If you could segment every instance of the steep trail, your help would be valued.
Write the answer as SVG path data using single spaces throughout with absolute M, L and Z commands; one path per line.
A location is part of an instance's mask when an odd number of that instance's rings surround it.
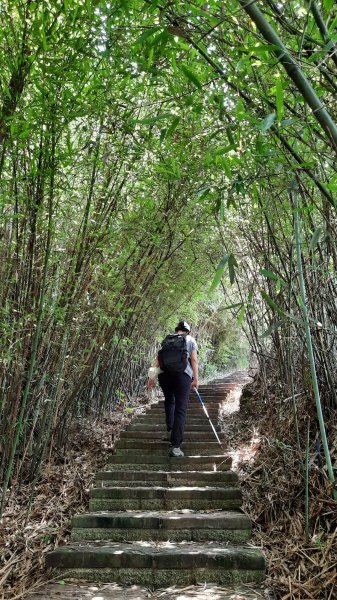
M 63 597 L 82 598 L 119 598 L 124 591 L 117 586 L 141 585 L 147 589 L 166 588 L 166 595 L 170 586 L 182 586 L 195 592 L 195 598 L 199 597 L 201 583 L 218 589 L 217 598 L 246 598 L 265 598 L 259 585 L 264 579 L 265 561 L 261 551 L 250 544 L 251 526 L 250 519 L 240 510 L 242 497 L 237 475 L 231 469 L 231 458 L 226 455 L 225 443 L 220 447 L 200 406 L 191 395 L 186 425 L 184 445 L 185 458 L 169 458 L 165 433 L 163 400 L 152 404 L 144 415 L 136 417 L 123 433 L 105 471 L 98 472 L 95 485 L 92 490 L 88 513 L 75 516 L 72 525 L 71 544 L 62 547 L 47 555 L 47 565 L 63 579 L 75 578 L 78 582 L 78 589 L 72 585 L 63 588 Z M 199 388 L 222 441 L 223 435 L 218 424 L 219 406 L 229 393 L 248 381 L 242 372 Z M 42 590 L 30 599 L 53 597 L 52 585 L 47 594 Z M 92 594 L 96 584 L 105 584 L 101 594 Z M 85 587 L 81 580 L 93 583 Z

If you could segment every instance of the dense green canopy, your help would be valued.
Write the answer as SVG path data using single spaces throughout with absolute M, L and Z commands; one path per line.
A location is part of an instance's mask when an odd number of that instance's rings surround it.
M 140 393 L 155 341 L 182 316 L 198 327 L 206 345 L 219 353 L 225 330 L 229 331 L 223 354 L 230 358 L 229 344 L 240 345 L 236 322 L 244 326 L 263 373 L 268 371 L 269 357 L 274 357 L 285 395 L 312 388 L 305 341 L 305 323 L 313 336 L 315 360 L 326 410 L 336 405 L 334 362 L 336 267 L 336 130 L 337 10 L 332 0 L 317 2 L 177 1 L 4 0 L 1 4 L 0 59 L 0 203 L 1 383 L 2 395 L 1 414 L 2 472 L 6 489 L 13 472 L 17 478 L 29 460 L 29 478 L 34 478 L 52 443 L 63 443 L 70 420 L 80 414 L 101 414 L 113 405 L 118 395 Z M 294 232 L 294 205 L 299 202 L 302 260 L 307 299 L 301 293 Z M 301 312 L 306 302 L 308 318 Z

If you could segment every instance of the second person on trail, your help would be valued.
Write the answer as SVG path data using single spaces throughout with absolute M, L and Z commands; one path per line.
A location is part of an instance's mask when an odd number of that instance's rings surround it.
M 191 386 L 192 383 L 192 389 L 198 389 L 198 347 L 196 341 L 190 334 L 191 329 L 189 325 L 186 321 L 180 321 L 175 329 L 175 334 L 169 335 L 163 340 L 162 345 L 155 360 L 155 367 L 160 367 L 161 371 L 158 376 L 158 380 L 164 395 L 164 400 L 167 431 L 170 433 L 170 439 L 171 445 L 170 452 L 170 456 L 175 457 L 183 457 L 184 454 L 180 447 L 183 440 L 187 408 Z M 149 378 L 148 387 L 152 387 L 154 381 Z

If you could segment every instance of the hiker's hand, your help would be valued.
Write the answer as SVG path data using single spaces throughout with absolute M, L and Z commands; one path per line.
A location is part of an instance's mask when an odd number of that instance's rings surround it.
M 192 385 L 192 390 L 198 390 L 198 380 L 193 380 Z
M 153 389 L 154 385 L 154 380 L 149 378 L 148 377 L 147 388 L 149 391 Z

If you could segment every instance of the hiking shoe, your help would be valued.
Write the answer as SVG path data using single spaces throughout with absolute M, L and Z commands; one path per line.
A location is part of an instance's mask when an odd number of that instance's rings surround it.
M 184 457 L 184 452 L 179 448 L 181 447 L 172 447 L 170 450 L 169 456 L 172 457 Z

